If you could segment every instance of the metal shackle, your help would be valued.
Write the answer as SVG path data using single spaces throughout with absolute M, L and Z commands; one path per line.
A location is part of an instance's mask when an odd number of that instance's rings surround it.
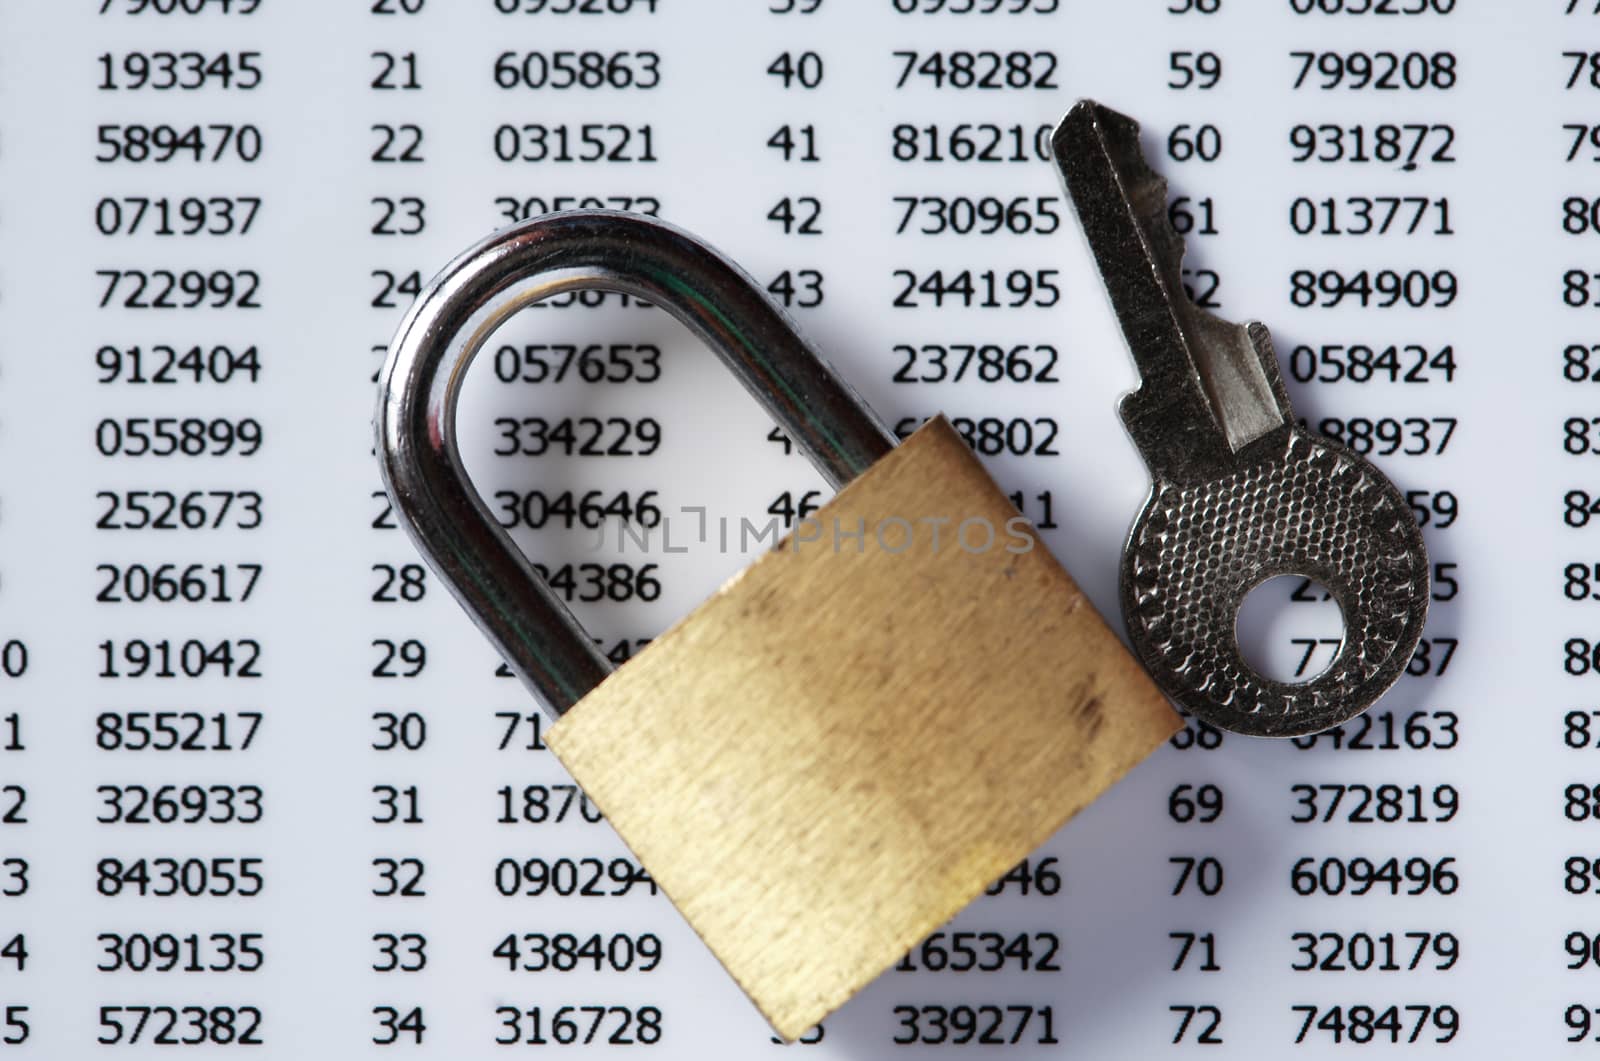
M 544 215 L 497 232 L 455 258 L 422 291 L 396 331 L 380 380 L 375 439 L 385 487 L 406 530 L 429 564 L 526 685 L 557 718 L 614 670 L 566 606 L 541 579 L 471 486 L 458 450 L 455 413 L 467 367 L 495 329 L 520 308 L 568 292 L 593 288 L 636 296 L 668 311 L 713 349 L 836 489 L 855 478 L 894 447 L 894 438 L 877 417 L 798 334 L 793 324 L 746 272 L 697 238 L 651 217 L 611 211 L 576 211 Z

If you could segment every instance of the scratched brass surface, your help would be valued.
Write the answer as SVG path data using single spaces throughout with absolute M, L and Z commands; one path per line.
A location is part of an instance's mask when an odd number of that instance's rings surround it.
M 823 539 L 770 551 L 589 694 L 550 730 L 546 740 L 698 933 L 784 1038 L 793 1039 L 828 1014 L 1027 855 L 1179 727 L 1178 717 L 943 418 L 932 421 L 817 512 Z M 958 523 L 976 517 L 994 527 L 995 545 L 980 552 L 980 523 L 968 528 L 969 551 L 955 539 Z M 849 532 L 866 520 L 866 538 L 833 541 L 833 519 Z M 936 548 L 928 519 L 947 517 Z

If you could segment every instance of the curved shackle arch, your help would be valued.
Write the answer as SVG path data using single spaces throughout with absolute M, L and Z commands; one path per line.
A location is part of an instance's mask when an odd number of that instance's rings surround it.
M 664 308 L 714 350 L 836 489 L 858 476 L 895 446 L 885 426 L 799 335 L 793 325 L 745 272 L 695 237 L 653 218 L 611 211 L 576 211 L 542 216 L 501 230 L 457 257 L 428 284 L 402 320 L 381 374 L 375 439 L 384 483 L 401 522 L 430 565 L 527 686 L 558 718 L 614 669 L 561 600 L 552 593 L 491 514 L 469 482 L 458 448 L 455 413 L 466 370 L 491 333 L 513 313 L 537 301 L 575 290 L 598 289 L 636 296 Z

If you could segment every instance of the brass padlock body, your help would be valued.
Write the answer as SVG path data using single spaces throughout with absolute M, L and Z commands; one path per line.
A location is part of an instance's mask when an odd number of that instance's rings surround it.
M 1181 726 L 1174 712 L 944 418 L 936 418 L 851 483 L 814 516 L 815 540 L 786 539 L 590 692 L 549 730 L 546 741 L 694 928 L 783 1037 L 793 1040 L 953 916 Z
M 782 1035 L 796 1037 L 957 911 L 1177 728 L 1177 720 L 1125 650 L 943 420 L 932 422 L 903 446 L 807 344 L 752 279 L 706 244 L 655 219 L 598 210 L 544 215 L 497 232 L 450 263 L 424 290 L 400 326 L 381 377 L 376 440 L 386 487 L 402 527 L 525 684 L 558 717 L 548 742 Z M 588 287 L 622 292 L 663 306 L 712 348 L 840 494 L 809 523 L 824 530 L 821 542 L 795 538 L 763 558 L 617 672 L 471 489 L 456 442 L 455 410 L 466 368 L 497 325 L 523 305 Z

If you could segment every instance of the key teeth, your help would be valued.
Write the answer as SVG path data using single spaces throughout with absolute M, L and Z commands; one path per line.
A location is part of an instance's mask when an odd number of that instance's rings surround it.
M 1270 330 L 1261 321 L 1249 320 L 1242 325 L 1260 363 L 1280 412 L 1285 420 L 1290 419 L 1292 406 L 1287 388 L 1283 380 Z
M 1172 225 L 1168 211 L 1168 182 L 1163 175 L 1151 167 L 1140 144 L 1140 124 L 1133 119 L 1088 99 L 1076 105 L 1063 121 L 1057 132 L 1068 131 L 1076 116 L 1085 126 L 1081 135 L 1092 136 L 1100 145 L 1111 162 L 1129 204 L 1133 209 L 1135 222 L 1148 243 L 1150 251 L 1166 276 L 1169 294 L 1193 306 L 1181 287 L 1182 265 L 1187 253 L 1186 241 Z
M 1139 189 L 1154 188 L 1162 216 L 1166 215 L 1167 180 L 1152 168 L 1139 145 L 1140 123 L 1091 99 L 1080 99 L 1058 125 L 1052 136 L 1052 146 L 1058 160 L 1064 160 L 1081 151 L 1079 146 L 1085 139 L 1097 142 L 1114 164 L 1133 198 Z M 1181 247 L 1182 242 L 1174 229 L 1170 231 Z
M 1124 330 L 1142 370 L 1141 395 L 1152 380 L 1144 368 L 1163 359 L 1154 351 L 1174 342 L 1184 349 L 1186 366 L 1166 369 L 1184 377 L 1180 384 L 1193 391 L 1192 398 L 1206 405 L 1229 451 L 1235 452 L 1288 420 L 1291 408 L 1269 331 L 1259 320 L 1237 323 L 1223 319 L 1195 302 L 1183 285 L 1183 267 L 1188 247 L 1170 218 L 1167 179 L 1151 165 L 1141 146 L 1139 122 L 1091 100 L 1080 100 L 1057 127 L 1052 140 L 1055 159 L 1080 218 Z M 1240 406 L 1221 397 L 1223 386 L 1240 388 L 1249 399 Z M 1149 415 L 1124 399 L 1122 413 L 1125 423 Z M 1170 318 L 1154 331 L 1146 327 L 1152 312 Z
M 1150 165 L 1139 143 L 1141 125 L 1134 119 L 1090 99 L 1078 100 L 1054 131 L 1051 142 L 1058 169 L 1067 177 L 1070 188 L 1074 161 L 1102 153 L 1110 163 L 1115 179 L 1133 212 L 1133 221 L 1147 242 L 1169 296 L 1181 298 L 1191 306 L 1181 287 L 1181 270 L 1186 251 L 1185 240 L 1172 225 L 1168 213 L 1168 184 L 1166 178 Z

